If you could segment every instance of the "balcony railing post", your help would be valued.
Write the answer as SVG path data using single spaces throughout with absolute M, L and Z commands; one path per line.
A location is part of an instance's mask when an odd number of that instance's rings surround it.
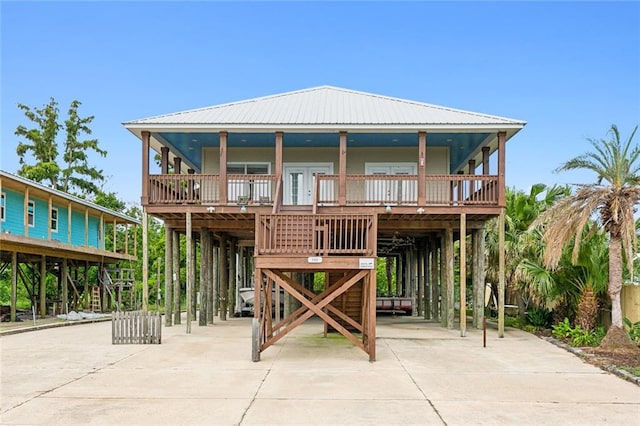
M 338 204 L 342 206 L 346 205 L 346 173 L 347 151 L 347 132 L 340 132 L 339 141 L 339 191 Z
M 149 200 L 149 161 L 150 139 L 150 131 L 143 131 L 142 134 L 142 186 L 141 203 L 143 206 L 148 204 Z
M 426 132 L 419 132 L 418 137 L 418 147 L 419 162 L 418 166 L 417 201 L 418 205 L 422 205 L 426 204 L 426 183 L 425 179 L 426 173 Z
M 506 202 L 505 187 L 506 183 L 505 178 L 505 158 L 506 132 L 498 132 L 498 199 L 498 205 L 502 207 L 506 206 Z
M 223 131 L 219 133 L 219 149 L 220 161 L 219 165 L 220 175 L 220 186 L 219 191 L 220 199 L 220 203 L 227 204 L 228 199 L 227 188 L 227 132 Z

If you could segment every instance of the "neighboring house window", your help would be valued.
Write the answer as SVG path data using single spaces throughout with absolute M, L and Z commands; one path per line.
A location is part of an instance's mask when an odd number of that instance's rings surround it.
M 58 209 L 56 208 L 52 208 L 51 213 L 51 231 L 53 232 L 57 232 L 58 230 Z
M 28 226 L 33 227 L 35 223 L 35 205 L 34 201 L 28 201 L 27 213 L 28 217 L 27 219 L 28 221 Z
M 5 215 L 6 199 L 6 195 L 5 193 L 1 193 L 0 196 L 0 219 L 1 221 L 5 221 Z

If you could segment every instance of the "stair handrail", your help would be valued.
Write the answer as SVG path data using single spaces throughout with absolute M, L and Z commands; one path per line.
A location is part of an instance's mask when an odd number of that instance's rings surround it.
M 280 209 L 280 207 L 282 203 L 282 174 L 278 174 L 276 178 L 277 181 L 276 186 L 275 194 L 272 211 L 272 214 L 277 214 Z

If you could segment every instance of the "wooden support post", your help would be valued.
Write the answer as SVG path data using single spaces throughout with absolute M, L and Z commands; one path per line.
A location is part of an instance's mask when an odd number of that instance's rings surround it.
M 165 224 L 165 293 L 164 291 L 165 299 L 165 326 L 169 327 L 172 326 L 173 298 L 173 264 L 172 257 L 173 249 L 172 245 L 173 241 L 173 230 Z
M 173 323 L 177 325 L 181 324 L 181 294 L 180 271 L 180 236 L 178 230 L 172 229 L 172 267 L 173 289 L 173 303 L 174 307 L 173 311 L 174 319 Z
M 422 260 L 423 264 L 422 268 L 424 277 L 423 276 L 424 286 L 424 319 L 426 320 L 431 318 L 431 282 L 429 274 L 429 259 L 431 247 L 428 239 L 425 239 L 423 249 L 423 256 Z
M 46 315 L 46 277 L 47 273 L 46 268 L 46 255 L 42 255 L 40 263 L 40 282 L 39 280 L 40 287 L 39 291 L 40 301 L 40 316 L 44 318 Z
M 275 174 L 277 177 L 281 177 L 283 172 L 283 132 L 275 132 L 275 160 L 274 164 L 275 168 Z
M 17 252 L 13 251 L 11 254 L 11 289 L 10 312 L 10 318 L 11 322 L 16 322 L 17 298 L 17 287 L 18 269 Z
M 141 203 L 143 207 L 148 204 L 149 198 L 149 161 L 150 139 L 150 131 L 142 131 L 142 188 Z
M 489 160 L 490 156 L 489 151 L 490 153 L 490 147 L 486 146 L 482 148 L 482 171 L 483 175 L 487 175 L 490 173 Z
M 208 294 L 208 282 L 210 281 L 209 270 L 209 264 L 211 256 L 210 253 L 210 243 L 208 239 L 210 235 L 206 227 L 202 227 L 200 233 L 200 308 L 198 322 L 199 326 L 207 326 L 207 313 L 209 308 L 208 303 L 209 299 Z
M 212 278 L 212 303 L 212 316 L 219 316 L 219 299 L 220 277 L 220 248 L 213 246 L 213 262 L 214 266 Z M 214 236 L 213 241 L 217 240 Z
M 505 291 L 505 212 L 502 208 L 499 218 L 498 225 L 498 235 L 499 239 L 498 244 L 499 261 L 498 280 L 498 335 L 500 338 L 504 337 L 504 313 Z
M 412 306 L 412 316 L 418 316 L 419 314 L 420 298 L 419 294 L 420 294 L 418 286 L 418 254 L 417 247 L 413 246 L 409 249 L 409 271 L 410 295 L 413 301 Z
M 84 270 L 84 304 L 85 308 L 89 309 L 91 305 L 90 293 L 89 278 L 89 271 L 90 265 L 88 261 L 85 261 Z
M 506 206 L 506 184 L 505 173 L 506 165 L 505 167 L 506 149 L 506 132 L 498 132 L 498 199 L 498 204 L 501 208 Z
M 472 233 L 472 247 L 473 269 L 472 273 L 473 299 L 473 326 L 477 329 L 482 329 L 482 320 L 484 316 L 485 284 L 484 258 L 485 248 L 485 231 L 483 227 L 480 229 L 475 229 Z
M 396 289 L 395 296 L 399 298 L 402 294 L 403 280 L 403 271 L 404 267 L 403 256 L 404 258 L 402 251 L 396 258 Z
M 417 188 L 418 192 L 417 196 L 418 198 L 418 206 L 426 205 L 426 132 L 418 132 L 418 155 L 419 159 L 418 166 L 418 184 Z
M 417 305 L 417 309 L 416 316 L 424 315 L 425 309 L 425 299 L 424 292 L 425 288 L 424 265 L 423 257 L 424 257 L 424 240 L 417 240 L 417 254 L 416 259 L 417 265 L 417 272 L 418 286 L 417 297 L 418 301 Z
M 434 236 L 430 238 L 431 256 L 430 278 L 431 294 L 431 299 L 432 303 L 431 308 L 432 310 L 431 319 L 438 321 L 440 317 L 439 296 L 439 276 L 440 278 L 439 267 L 440 263 L 438 257 L 440 251 L 437 238 Z
M 368 301 L 367 336 L 369 359 L 370 363 L 376 360 L 376 292 L 377 288 L 376 279 L 376 269 L 369 271 L 367 278 L 369 293 Z
M 174 174 L 176 175 L 180 175 L 181 173 L 181 169 L 182 161 L 181 157 L 176 157 L 178 156 L 174 157 Z
M 466 200 L 465 201 L 464 190 L 464 181 L 460 180 L 457 183 L 457 201 L 459 206 L 464 204 Z M 463 175 L 464 173 L 461 169 L 458 173 L 458 175 Z
M 191 333 L 191 322 L 192 318 L 191 305 L 191 299 L 194 281 L 194 271 L 193 269 L 194 257 L 192 241 L 192 216 L 190 211 L 186 211 L 186 216 L 186 305 L 186 332 L 187 334 Z
M 149 261 L 148 252 L 148 214 L 143 207 L 142 218 L 142 310 L 144 313 L 148 313 L 148 259 Z
M 161 174 L 168 174 L 169 156 L 169 149 L 170 148 L 162 146 L 164 147 L 161 147 Z
M 192 283 L 191 296 L 190 300 L 189 305 L 191 312 L 191 320 L 195 322 L 197 310 L 197 294 L 199 291 L 199 281 L 197 275 L 197 270 L 195 262 L 197 250 L 197 245 L 195 237 L 194 239 L 193 221 L 192 224 L 192 229 L 191 250 L 192 258 L 191 262 L 192 278 L 193 276 Z
M 339 195 L 338 200 L 340 206 L 345 206 L 347 198 L 346 178 L 347 164 L 347 132 L 342 130 L 339 134 Z
M 229 300 L 228 307 L 228 316 L 233 317 L 235 309 L 235 300 L 237 281 L 236 263 L 237 247 L 237 243 L 235 239 L 231 239 L 230 243 L 229 260 L 229 278 L 228 300 Z
M 262 304 L 260 300 L 260 297 L 262 289 L 262 272 L 260 268 L 256 268 L 254 272 L 254 282 L 255 280 L 254 289 L 254 316 L 252 320 L 252 361 L 256 362 L 260 361 L 260 357 L 262 342 L 261 315 L 262 315 L 261 308 Z
M 443 320 L 446 327 L 453 330 L 455 313 L 454 304 L 455 299 L 454 264 L 453 241 L 453 231 L 451 228 L 447 228 L 444 233 L 443 256 L 443 276 L 442 285 L 447 287 L 443 287 L 443 293 L 444 309 Z
M 219 189 L 220 203 L 224 205 L 228 203 L 227 184 L 227 132 L 223 131 L 219 133 Z
M 220 288 L 219 297 L 220 303 L 219 312 L 220 320 L 225 321 L 227 320 L 228 304 L 228 294 L 229 272 L 228 264 L 227 237 L 225 234 L 221 234 L 220 239 L 220 272 L 219 270 L 220 278 Z M 259 306 L 255 306 L 255 310 L 259 310 Z
M 61 273 L 62 289 L 62 297 L 63 313 L 68 315 L 68 301 L 69 303 L 68 296 L 68 262 L 66 257 L 62 261 Z
M 209 302 L 208 300 L 207 323 L 212 325 L 214 322 L 214 316 L 218 313 L 215 311 L 217 284 L 217 251 L 214 245 L 214 236 L 213 232 L 209 231 L 208 236 L 210 248 L 209 249 L 209 269 L 208 294 Z
M 466 321 L 467 321 L 466 316 L 466 213 L 462 213 L 460 216 L 460 234 L 459 247 L 460 253 L 459 258 L 460 302 L 460 327 L 461 337 L 466 337 L 467 332 Z

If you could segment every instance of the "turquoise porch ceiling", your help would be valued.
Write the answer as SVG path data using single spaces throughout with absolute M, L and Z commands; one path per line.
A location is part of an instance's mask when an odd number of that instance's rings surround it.
M 193 133 L 163 132 L 154 133 L 154 137 L 170 147 L 173 152 L 194 165 L 197 172 L 201 171 L 202 161 L 202 147 L 219 147 L 219 133 Z M 488 133 L 428 133 L 427 138 L 427 146 L 450 147 L 450 162 L 449 169 L 451 173 L 458 169 L 471 153 L 476 150 L 489 135 Z M 405 147 L 418 146 L 418 136 L 414 133 L 348 133 L 347 140 L 347 147 Z M 339 135 L 335 133 L 285 133 L 283 137 L 283 148 L 294 147 L 339 147 Z M 228 147 L 275 147 L 275 135 L 271 133 L 229 133 L 228 138 Z

